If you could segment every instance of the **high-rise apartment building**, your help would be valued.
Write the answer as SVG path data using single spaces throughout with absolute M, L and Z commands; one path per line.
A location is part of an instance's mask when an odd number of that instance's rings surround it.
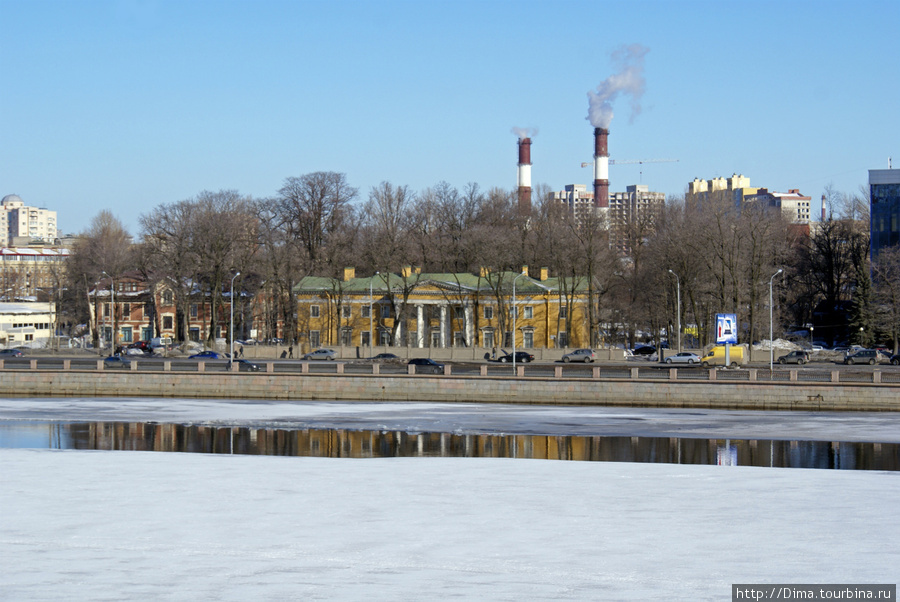
M 870 240 L 871 258 L 875 258 L 881 249 L 900 244 L 900 169 L 887 169 L 885 170 L 869 170 L 870 204 Z
M 57 217 L 57 212 L 41 208 L 27 206 L 21 198 L 13 193 L 4 197 L 0 203 L 0 248 L 29 241 L 40 241 L 52 244 L 58 238 Z M 16 241 L 17 237 L 28 241 Z

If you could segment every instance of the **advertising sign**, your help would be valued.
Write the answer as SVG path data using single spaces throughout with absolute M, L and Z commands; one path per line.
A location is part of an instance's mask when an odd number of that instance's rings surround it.
M 737 331 L 736 314 L 716 314 L 716 344 L 737 344 Z

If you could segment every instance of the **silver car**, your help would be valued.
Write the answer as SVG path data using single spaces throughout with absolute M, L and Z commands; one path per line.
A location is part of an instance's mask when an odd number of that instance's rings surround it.
M 589 363 L 595 361 L 595 356 L 592 349 L 577 349 L 567 354 L 562 357 L 562 361 L 566 363 L 573 362 L 580 362 Z
M 664 363 L 671 364 L 675 363 L 698 364 L 701 362 L 701 358 L 696 354 L 689 352 L 681 352 L 667 358 Z
M 334 360 L 336 356 L 336 351 L 322 348 L 305 354 L 302 358 L 304 360 Z

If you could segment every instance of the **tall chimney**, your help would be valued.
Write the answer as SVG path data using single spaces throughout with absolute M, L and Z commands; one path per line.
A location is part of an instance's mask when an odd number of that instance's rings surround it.
M 518 172 L 517 176 L 518 184 L 518 202 L 519 214 L 523 216 L 530 215 L 531 211 L 531 158 L 530 153 L 531 139 L 526 137 L 518 140 Z
M 594 206 L 600 208 L 608 208 L 609 183 L 608 176 L 608 137 L 609 133 L 608 129 L 598 127 L 594 129 L 595 146 L 594 159 Z

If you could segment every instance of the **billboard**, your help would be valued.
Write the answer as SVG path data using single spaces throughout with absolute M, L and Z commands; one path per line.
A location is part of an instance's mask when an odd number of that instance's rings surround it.
M 737 331 L 736 314 L 716 314 L 716 344 L 737 344 Z

